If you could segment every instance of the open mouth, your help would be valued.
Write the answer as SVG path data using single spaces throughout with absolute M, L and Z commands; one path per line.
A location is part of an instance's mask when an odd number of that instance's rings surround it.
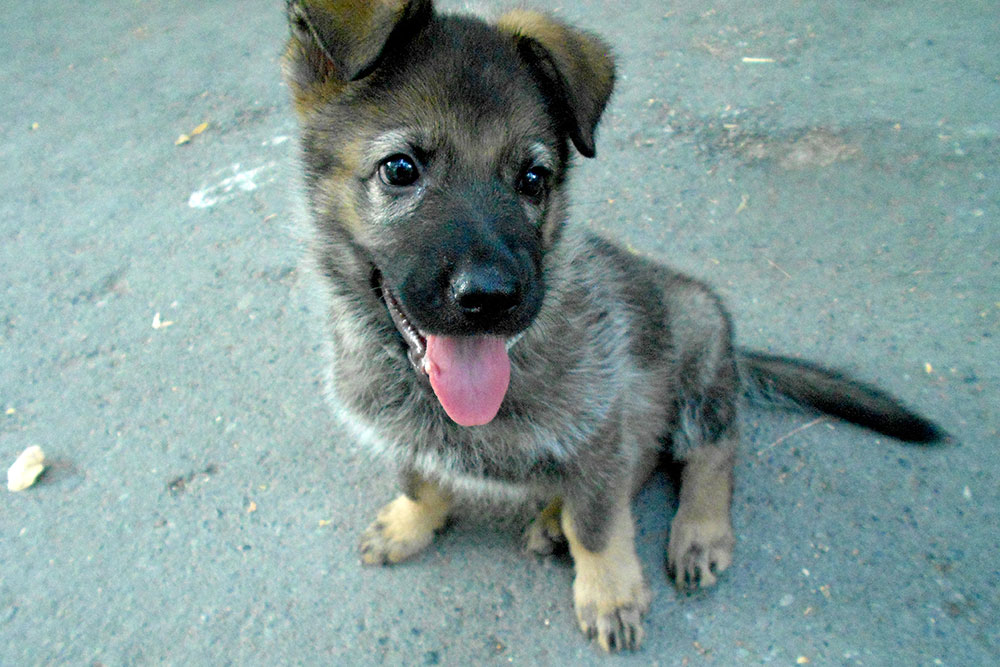
M 415 369 L 426 373 L 424 366 L 426 356 L 427 338 L 409 319 L 404 313 L 395 296 L 380 280 L 378 284 L 385 304 L 394 324 L 408 346 L 408 358 Z
M 509 384 L 510 368 L 508 349 L 519 339 L 519 335 L 509 339 L 488 334 L 460 336 L 430 334 L 420 329 L 405 312 L 398 299 L 379 276 L 375 280 L 394 325 L 407 345 L 409 360 L 416 370 L 427 375 L 435 395 L 450 419 L 463 426 L 485 425 L 495 417 L 502 403 Z

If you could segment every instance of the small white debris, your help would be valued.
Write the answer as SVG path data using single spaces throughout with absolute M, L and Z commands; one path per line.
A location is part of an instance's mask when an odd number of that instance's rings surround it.
M 13 492 L 21 491 L 33 485 L 37 478 L 44 469 L 44 453 L 38 445 L 25 449 L 7 471 L 8 489 Z
M 265 140 L 260 144 L 263 146 L 275 146 L 280 145 L 288 141 L 290 137 L 286 135 L 280 135 L 272 138 L 272 139 Z
M 963 490 L 963 497 L 967 500 L 972 500 L 972 494 L 971 490 L 969 486 L 965 486 Z
M 160 313 L 156 312 L 153 318 L 152 324 L 152 328 L 156 329 L 160 329 L 167 328 L 175 323 L 172 321 L 161 321 Z

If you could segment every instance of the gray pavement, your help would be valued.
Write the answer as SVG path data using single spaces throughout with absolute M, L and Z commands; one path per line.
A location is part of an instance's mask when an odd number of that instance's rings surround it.
M 0 30 L 0 460 L 4 469 L 29 445 L 42 445 L 52 464 L 36 486 L 17 494 L 0 491 L 0 664 L 554 664 L 606 662 L 574 627 L 568 562 L 528 559 L 516 549 L 522 517 L 459 520 L 422 558 L 392 570 L 361 569 L 355 539 L 396 485 L 391 470 L 348 442 L 323 405 L 315 307 L 298 269 L 302 241 L 294 230 L 294 122 L 279 75 L 284 2 L 97 1 L 80 4 L 41 1 L 8 3 Z M 738 559 L 715 590 L 693 596 L 676 595 L 663 578 L 663 547 L 674 500 L 657 478 L 638 500 L 639 550 L 656 595 L 642 652 L 620 660 L 641 664 L 746 664 L 985 665 L 1000 662 L 998 451 L 1000 275 L 1000 9 L 996 2 L 739 2 L 735 0 L 611 3 L 587 0 L 559 6 L 558 13 L 607 36 L 620 56 L 619 86 L 598 138 L 598 159 L 578 164 L 574 218 L 716 284 L 734 312 L 742 344 L 836 364 L 886 387 L 954 432 L 960 444 L 935 450 L 904 446 L 842 424 L 782 413 L 750 412 L 734 501 Z M 174 141 L 207 122 L 207 128 L 182 146 Z

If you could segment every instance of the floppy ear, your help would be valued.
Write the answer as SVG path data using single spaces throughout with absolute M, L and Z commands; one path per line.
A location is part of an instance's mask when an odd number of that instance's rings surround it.
M 498 29 L 515 37 L 522 54 L 548 85 L 554 88 L 570 126 L 570 135 L 578 151 L 586 157 L 593 157 L 595 153 L 594 135 L 598 122 L 613 90 L 615 69 L 610 49 L 601 39 L 589 33 L 572 28 L 545 14 L 524 10 L 514 10 L 502 16 L 498 22 Z
M 287 12 L 291 34 L 285 57 L 285 75 L 298 102 L 307 97 L 312 86 L 330 81 L 344 83 L 362 78 L 374 69 L 391 38 L 407 27 L 412 27 L 424 22 L 431 15 L 432 0 L 287 0 Z

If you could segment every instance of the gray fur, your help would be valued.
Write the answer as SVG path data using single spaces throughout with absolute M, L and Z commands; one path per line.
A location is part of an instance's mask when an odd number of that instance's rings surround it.
M 738 399 L 742 392 L 737 365 L 765 383 L 771 371 L 762 364 L 737 362 L 729 318 L 718 297 L 705 285 L 620 249 L 572 225 L 564 226 L 567 140 L 537 101 L 528 64 L 510 63 L 513 51 L 497 53 L 498 68 L 521 67 L 506 78 L 507 88 L 495 117 L 492 108 L 463 104 L 459 97 L 480 86 L 496 86 L 496 76 L 458 63 L 467 55 L 432 43 L 434 51 L 408 71 L 409 63 L 388 65 L 392 73 L 346 84 L 342 98 L 333 97 L 304 117 L 303 134 L 306 190 L 317 233 L 312 256 L 327 285 L 330 398 L 354 436 L 401 467 L 464 493 L 500 496 L 578 496 L 591 503 L 604 489 L 638 485 L 663 449 L 682 462 L 695 447 L 734 439 Z M 470 428 L 458 426 L 443 413 L 425 378 L 414 370 L 385 307 L 368 279 L 366 262 L 416 242 L 434 197 L 446 202 L 451 188 L 477 178 L 487 183 L 498 170 L 488 165 L 518 153 L 542 154 L 555 175 L 545 206 L 528 211 L 527 223 L 559 230 L 545 236 L 553 245 L 541 249 L 544 296 L 540 310 L 511 349 L 511 384 L 498 416 L 487 425 Z M 440 146 L 448 154 L 419 200 L 387 201 L 370 176 L 379 158 L 419 140 Z M 360 143 L 361 175 L 344 175 L 341 190 L 329 191 L 329 180 L 342 167 L 341 146 Z M 476 22 L 442 23 L 435 17 L 428 28 L 460 38 L 464 31 L 481 30 Z M 791 376 L 815 385 L 817 372 L 809 378 L 786 365 L 780 390 L 792 387 Z M 348 197 L 361 220 L 357 230 L 339 219 Z M 290 69 L 301 81 L 303 63 L 293 59 Z
M 605 45 L 594 36 L 566 28 L 547 32 L 571 44 L 549 60 L 543 44 L 504 34 L 477 21 L 429 15 L 429 2 L 418 2 L 421 11 L 403 18 L 380 55 L 365 37 L 360 55 L 341 48 L 338 58 L 354 64 L 336 80 L 344 65 L 323 65 L 322 24 L 301 26 L 303 12 L 296 13 L 285 69 L 301 115 L 305 189 L 316 233 L 310 256 L 326 287 L 329 399 L 354 438 L 398 464 L 408 494 L 426 479 L 453 493 L 506 500 L 562 498 L 570 508 L 581 545 L 594 553 L 604 549 L 609 529 L 608 508 L 639 487 L 660 457 L 709 461 L 691 469 L 727 494 L 710 502 L 724 524 L 718 544 L 726 560 L 732 547 L 728 501 L 737 416 L 745 381 L 900 437 L 910 433 L 898 422 L 917 419 L 885 395 L 815 366 L 734 350 L 729 317 L 718 298 L 706 285 L 616 247 L 565 220 L 570 143 L 591 151 L 594 126 L 610 94 L 611 60 Z M 425 375 L 415 369 L 381 294 L 434 287 L 458 256 L 492 244 L 512 244 L 519 257 L 531 258 L 525 292 L 542 295 L 537 309 L 520 308 L 473 333 L 509 336 L 510 384 L 496 418 L 483 426 L 461 427 L 446 416 Z M 389 188 L 378 180 L 380 159 L 409 151 L 420 157 L 421 183 L 413 188 Z M 516 195 L 517 174 L 525 162 L 543 165 L 551 175 L 543 199 Z M 471 324 L 451 322 L 432 307 L 410 301 L 407 311 L 442 335 L 466 335 Z M 571 113 L 573 100 L 586 100 L 587 113 Z M 559 67 L 573 67 L 572 77 L 560 76 Z M 705 564 L 700 576 L 714 579 Z M 340 20 L 337 31 L 353 24 Z

